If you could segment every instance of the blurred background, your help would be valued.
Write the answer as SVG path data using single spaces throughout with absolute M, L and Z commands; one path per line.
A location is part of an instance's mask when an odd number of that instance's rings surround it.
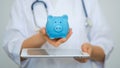
M 115 47 L 111 55 L 110 56 L 110 57 L 107 61 L 106 68 L 120 68 L 120 57 L 119 59 L 120 55 L 120 6 L 119 8 L 120 4 L 120 0 L 99 0 L 100 5 L 104 14 L 112 29 L 111 32 L 113 35 L 113 39 L 115 43 L 114 47 L 115 45 Z M 10 10 L 14 0 L 0 0 L 1 1 L 0 4 L 0 68 L 18 68 L 18 66 L 10 59 L 8 57 L 2 48 L 2 36 L 5 29 L 6 24 L 7 25 L 10 15 L 9 17 Z

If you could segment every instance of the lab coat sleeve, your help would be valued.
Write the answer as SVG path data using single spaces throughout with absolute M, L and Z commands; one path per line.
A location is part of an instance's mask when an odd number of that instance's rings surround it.
M 16 0 L 13 5 L 13 7 L 11 11 L 11 15 L 10 18 L 11 16 L 10 20 L 9 24 L 8 24 L 4 35 L 3 46 L 4 49 L 8 55 L 13 61 L 19 65 L 20 65 L 20 52 L 22 45 L 23 41 L 26 39 L 27 35 L 26 26 L 24 13 L 22 5 L 23 5 L 22 2 L 22 0 Z
M 100 11 L 100 7 L 98 3 L 98 0 L 92 0 L 93 3 L 92 3 L 90 7 L 93 9 L 89 10 L 90 12 L 89 11 L 89 16 L 91 19 L 93 23 L 92 27 L 89 34 L 90 38 L 91 45 L 92 44 L 96 46 L 100 46 L 104 51 L 105 55 L 105 62 L 107 58 L 108 60 L 109 55 L 111 52 L 113 48 L 112 34 L 111 34 L 110 30 L 109 25 L 106 21 L 104 16 L 103 15 L 101 9 Z

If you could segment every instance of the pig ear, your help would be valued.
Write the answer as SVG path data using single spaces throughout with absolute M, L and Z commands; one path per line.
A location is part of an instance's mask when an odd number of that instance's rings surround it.
M 62 18 L 68 20 L 68 16 L 67 15 L 63 15 Z
M 49 15 L 48 18 L 48 20 L 50 20 L 54 17 L 50 15 Z

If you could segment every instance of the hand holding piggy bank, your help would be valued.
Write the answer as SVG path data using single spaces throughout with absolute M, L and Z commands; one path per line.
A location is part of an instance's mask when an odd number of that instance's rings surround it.
M 59 16 L 53 16 L 49 15 L 47 21 L 46 28 L 46 32 L 49 38 L 51 39 L 62 38 L 66 38 L 67 35 L 69 31 L 68 17 L 67 15 Z

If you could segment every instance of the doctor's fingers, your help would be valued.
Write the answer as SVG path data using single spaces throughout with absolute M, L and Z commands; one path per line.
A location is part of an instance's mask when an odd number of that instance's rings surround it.
M 66 40 L 64 39 L 50 39 L 47 35 L 45 29 L 46 28 L 42 28 L 40 31 L 41 34 L 42 32 L 42 35 L 46 41 L 56 47 L 57 47 Z
M 41 34 L 42 32 L 42 35 L 46 35 L 46 32 L 45 28 L 42 28 L 40 31 Z
M 61 44 L 65 42 L 69 39 L 72 34 L 72 29 L 70 28 L 69 32 L 66 38 L 62 38 L 58 40 L 55 44 L 57 47 Z
M 66 38 L 62 38 L 57 41 L 58 44 L 66 42 L 70 37 L 72 34 L 72 29 L 70 29 L 68 34 Z
M 65 42 L 67 40 L 64 38 L 62 38 L 60 39 L 55 42 L 55 46 L 57 47 L 61 44 Z
M 92 45 L 89 43 L 84 43 L 81 47 L 83 52 L 87 52 L 90 56 L 91 55 L 92 49 Z
M 56 39 L 51 39 L 47 36 L 43 37 L 51 44 L 56 47 L 57 47 L 61 44 L 67 41 L 68 40 L 64 38 Z
M 61 44 L 65 42 L 69 39 L 72 34 L 72 29 L 70 29 L 68 34 L 66 38 L 54 39 L 50 39 L 47 35 L 45 29 L 46 28 L 42 28 L 40 31 L 40 34 L 41 32 L 43 36 L 45 40 L 46 40 L 51 44 L 56 47 L 57 47 Z
M 55 39 L 50 39 L 47 37 L 45 37 L 47 41 L 55 47 L 57 47 L 61 44 L 65 42 L 66 39 L 62 38 L 57 40 Z
M 85 63 L 89 60 L 86 58 L 75 57 L 74 59 L 79 62 L 81 63 Z

